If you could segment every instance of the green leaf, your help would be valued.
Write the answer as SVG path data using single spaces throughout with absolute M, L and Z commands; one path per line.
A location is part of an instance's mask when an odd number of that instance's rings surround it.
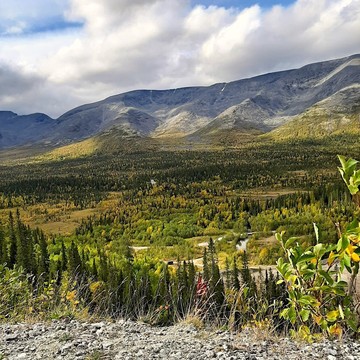
M 342 319 L 344 319 L 344 313 L 341 305 L 339 303 L 338 309 L 339 307 L 339 314 Z
M 281 268 L 283 266 L 284 262 L 282 258 L 278 258 L 277 263 L 277 269 Z
M 358 330 L 358 323 L 354 317 L 352 318 L 347 319 L 347 323 L 350 328 L 355 332 L 359 331 Z
M 356 219 L 354 219 L 351 223 L 347 225 L 346 230 L 347 233 L 354 233 L 354 230 L 356 233 L 359 229 L 359 225 L 360 225 L 358 220 Z
M 331 277 L 327 272 L 323 270 L 319 270 L 319 274 L 326 280 L 329 285 L 333 285 L 334 281 Z
M 354 172 L 356 165 L 358 162 L 357 160 L 350 158 L 347 161 L 346 158 L 344 156 L 338 155 L 338 157 L 342 167 L 340 168 L 345 174 L 346 175 L 352 174 Z
M 326 317 L 327 321 L 331 322 L 335 322 L 337 319 L 339 315 L 339 310 L 331 310 L 333 311 L 329 311 L 326 315 Z
M 296 237 L 290 237 L 285 243 L 284 247 L 286 248 L 284 249 L 288 249 L 294 242 L 298 240 L 298 238 Z
M 359 189 L 358 185 L 353 185 L 349 184 L 348 186 L 349 192 L 350 190 L 351 195 L 355 195 L 359 190 Z
M 305 281 L 311 279 L 315 275 L 316 271 L 316 270 L 305 268 L 307 269 L 301 269 L 301 273 L 303 278 Z
M 287 281 L 291 283 L 291 284 L 295 284 L 296 281 L 298 277 L 294 274 L 290 275 L 287 279 Z
M 323 249 L 323 245 L 322 243 L 318 243 L 318 244 L 314 246 L 314 254 L 317 255 L 315 256 L 319 258 L 321 254 L 321 252 Z
M 307 305 L 311 305 L 317 303 L 317 301 L 313 296 L 309 295 L 304 295 L 300 297 L 298 301 L 300 305 L 304 305 L 303 306 Z
M 350 240 L 344 235 L 342 235 L 338 242 L 337 249 L 338 253 L 341 250 L 345 250 L 348 246 L 350 244 Z
M 342 280 L 338 282 L 337 281 L 336 286 L 339 287 L 345 288 L 349 285 L 348 284 L 346 281 Z
M 289 308 L 287 308 L 283 309 L 280 313 L 280 317 L 287 319 L 288 319 L 288 316 Z
M 289 309 L 288 314 L 287 313 L 288 317 L 288 318 L 293 325 L 296 321 L 296 311 L 294 307 L 292 305 Z
M 313 253 L 309 251 L 304 253 L 303 253 L 298 260 L 297 263 L 300 264 L 300 263 L 308 261 L 314 258 L 315 258 L 315 257 L 314 253 Z
M 351 272 L 352 271 L 348 269 L 351 269 L 351 257 L 346 253 L 345 253 L 343 258 L 344 262 L 345 265 L 347 269 Z
M 344 170 L 347 172 L 348 172 L 348 171 L 352 173 L 355 168 L 355 167 L 358 162 L 357 160 L 350 158 L 346 161 Z
M 337 295 L 341 296 L 345 296 L 346 294 L 347 293 L 343 290 L 345 289 L 339 288 L 333 288 L 333 292 Z
M 346 167 L 346 160 L 345 156 L 339 155 L 337 155 L 343 169 L 347 168 Z
M 305 322 L 309 319 L 310 311 L 305 309 L 303 309 L 300 311 L 300 315 L 303 321 Z
M 316 223 L 313 223 L 313 225 L 315 233 L 316 239 L 316 243 L 320 242 L 319 241 L 319 231 L 317 226 Z

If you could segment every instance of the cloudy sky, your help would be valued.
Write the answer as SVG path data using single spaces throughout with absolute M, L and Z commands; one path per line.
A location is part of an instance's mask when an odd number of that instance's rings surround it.
M 313 62 L 360 53 L 360 0 L 260 0 L 256 2 L 248 0 L 100 0 L 0 0 L 0 110 L 11 110 L 21 114 L 35 112 L 43 112 L 56 117 L 75 106 L 94 101 L 125 91 L 142 88 L 153 89 L 173 88 L 192 85 L 209 85 L 216 82 L 230 81 L 263 73 L 297 67 Z

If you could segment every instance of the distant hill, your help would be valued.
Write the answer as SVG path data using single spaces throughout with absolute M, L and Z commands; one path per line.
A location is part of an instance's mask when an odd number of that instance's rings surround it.
M 37 142 L 41 140 L 46 141 L 54 128 L 55 128 L 55 121 L 45 114 L 39 113 L 28 115 L 21 115 L 8 111 L 0 111 L 0 148 L 4 148 L 22 145 Z
M 300 138 L 314 138 L 337 134 L 345 133 L 360 134 L 360 85 L 356 84 L 341 90 L 312 106 L 302 113 L 296 116 L 291 120 L 266 135 L 275 139 Z
M 360 85 L 360 55 L 354 55 L 349 57 L 306 65 L 302 68 L 268 74 L 227 83 L 221 83 L 206 87 L 193 87 L 165 90 L 137 90 L 113 96 L 98 102 L 81 106 L 67 112 L 57 119 L 52 119 L 44 114 L 34 114 L 22 116 L 6 111 L 0 112 L 0 149 L 35 144 L 50 144 L 54 146 L 62 146 L 94 137 L 103 139 L 104 135 L 117 141 L 122 138 L 138 138 L 167 139 L 182 138 L 194 142 L 219 137 L 223 139 L 226 134 L 240 136 L 246 134 L 257 135 L 266 133 L 275 139 L 297 136 L 321 136 L 333 133 L 348 131 L 358 132 Z M 109 136 L 110 132 L 115 132 L 116 136 Z

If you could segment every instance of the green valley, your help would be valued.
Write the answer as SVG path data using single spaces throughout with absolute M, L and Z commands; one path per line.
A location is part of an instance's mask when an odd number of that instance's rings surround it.
M 273 265 L 284 253 L 280 243 L 275 240 L 274 233 L 285 231 L 285 237 L 297 236 L 303 246 L 312 246 L 316 240 L 313 223 L 317 224 L 320 241 L 336 244 L 338 232 L 359 215 L 359 209 L 354 205 L 337 169 L 337 153 L 360 158 L 360 150 L 356 135 L 338 135 L 333 137 L 275 142 L 258 137 L 257 141 L 225 147 L 212 144 L 197 145 L 181 151 L 170 142 L 157 143 L 157 151 L 151 151 L 139 141 L 135 142 L 139 149 L 97 151 L 91 154 L 69 157 L 40 155 L 1 164 L 0 201 L 0 235 L 1 261 L 9 266 L 1 270 L 4 277 L 21 279 L 22 288 L 15 290 L 11 302 L 4 293 L 0 316 L 18 319 L 25 317 L 102 316 L 127 316 L 161 324 L 191 314 L 198 298 L 198 274 L 202 273 L 211 294 L 211 309 L 202 320 L 209 321 L 215 317 L 227 319 L 236 304 L 233 291 L 247 286 L 250 292 L 243 300 L 257 299 L 255 308 L 239 311 L 244 313 L 233 325 L 240 326 L 254 316 L 260 321 L 270 317 L 282 328 L 279 312 L 269 305 L 274 298 L 280 309 L 286 304 L 284 291 L 276 283 L 277 275 L 269 269 L 261 275 L 251 276 L 250 267 Z M 18 291 L 28 294 L 20 302 Z M 30 287 L 26 285 L 26 276 L 31 276 Z

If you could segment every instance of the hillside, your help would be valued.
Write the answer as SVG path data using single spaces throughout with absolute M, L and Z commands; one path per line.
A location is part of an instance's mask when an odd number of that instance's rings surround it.
M 360 85 L 357 84 L 343 89 L 337 92 L 333 95 L 317 103 L 298 116 L 293 117 L 293 119 L 269 133 L 269 137 L 277 139 L 302 138 L 311 137 L 313 138 L 346 133 L 360 134 Z
M 277 72 L 227 83 L 220 83 L 205 87 L 193 87 L 165 90 L 138 90 L 112 96 L 104 100 L 78 107 L 67 112 L 55 120 L 43 114 L 36 114 L 21 116 L 11 112 L 0 112 L 1 133 L 0 138 L 0 148 L 17 147 L 37 143 L 50 145 L 58 147 L 93 137 L 101 136 L 115 131 L 117 138 L 132 138 L 136 137 L 160 139 L 188 137 L 191 142 L 203 141 L 209 138 L 218 136 L 223 139 L 224 133 L 249 134 L 256 135 L 276 129 L 275 135 L 284 138 L 294 125 L 303 134 L 307 134 L 309 127 L 328 128 L 324 133 L 331 133 L 348 129 L 345 125 L 353 121 L 351 116 L 359 114 L 360 55 L 354 55 L 349 57 L 307 65 L 299 69 Z M 326 113 L 331 119 L 329 124 L 317 123 Z M 303 125 L 298 125 L 299 120 Z
M 49 135 L 53 130 L 55 125 L 54 120 L 45 114 L 39 113 L 28 115 L 19 115 L 10 111 L 0 111 L 0 149 L 42 141 L 46 141 Z

